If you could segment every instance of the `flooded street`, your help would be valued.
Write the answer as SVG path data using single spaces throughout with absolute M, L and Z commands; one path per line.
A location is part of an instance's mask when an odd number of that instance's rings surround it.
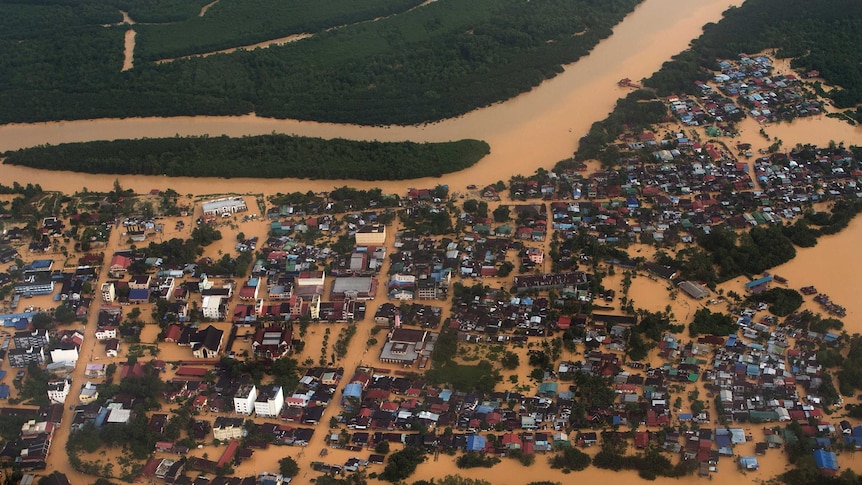
M 699 35 L 703 24 L 716 21 L 730 4 L 724 0 L 707 0 L 693 3 L 682 0 L 647 0 L 617 26 L 613 35 L 596 46 L 590 55 L 567 67 L 564 73 L 517 98 L 469 113 L 461 117 L 427 125 L 376 127 L 269 119 L 253 116 L 110 119 L 10 125 L 0 126 L 0 149 L 6 150 L 38 145 L 93 140 L 194 135 L 227 135 L 234 136 L 282 133 L 319 137 L 362 140 L 435 142 L 466 138 L 483 139 L 491 145 L 491 154 L 470 169 L 438 178 L 418 179 L 408 183 L 417 186 L 445 183 L 455 186 L 490 183 L 517 173 L 531 173 L 540 167 L 549 168 L 558 161 L 572 155 L 579 137 L 586 133 L 592 123 L 605 117 L 619 97 L 627 92 L 615 85 L 620 78 L 640 79 L 657 70 L 665 60 L 686 48 L 691 40 Z M 96 190 L 109 190 L 116 176 L 80 175 L 3 166 L 0 175 L 5 180 L 22 182 L 39 181 L 45 189 L 71 192 L 84 186 Z M 183 193 L 197 191 L 202 179 L 165 179 L 157 177 L 127 177 L 122 184 L 140 190 L 169 186 Z M 329 189 L 345 181 L 303 181 L 287 179 L 276 183 L 279 191 Z M 273 182 L 249 179 L 242 181 L 243 191 L 273 192 Z M 360 182 L 350 181 L 350 185 L 361 187 L 379 186 L 385 190 L 401 191 L 407 182 Z M 215 179 L 206 181 L 209 191 L 236 191 L 237 182 Z

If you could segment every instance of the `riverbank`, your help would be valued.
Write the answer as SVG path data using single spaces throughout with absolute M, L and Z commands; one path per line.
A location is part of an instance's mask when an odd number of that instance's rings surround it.
M 492 183 L 516 173 L 532 173 L 538 168 L 550 168 L 559 160 L 570 157 L 576 146 L 577 138 L 588 130 L 593 121 L 604 118 L 624 91 L 615 85 L 621 77 L 640 79 L 657 70 L 665 60 L 686 48 L 690 41 L 701 33 L 701 25 L 718 20 L 728 4 L 720 0 L 708 0 L 694 4 L 680 0 L 648 0 L 640 5 L 614 29 L 614 34 L 600 43 L 586 56 L 537 88 L 516 98 L 445 121 L 421 126 L 392 126 L 376 127 L 268 119 L 252 115 L 229 117 L 130 118 L 8 125 L 0 126 L 0 149 L 9 150 L 33 146 L 81 141 L 186 136 L 239 136 L 278 133 L 334 139 L 393 141 L 437 142 L 468 138 L 483 140 L 491 145 L 491 154 L 471 168 L 444 177 L 413 180 L 411 184 L 422 186 L 444 183 L 454 187 Z M 28 170 L 2 165 L 0 175 L 4 180 L 22 183 L 38 181 L 44 188 L 71 193 L 85 186 L 93 190 L 110 190 L 115 178 Z M 169 184 L 182 193 L 196 192 L 195 187 L 204 184 L 218 191 L 235 191 L 235 183 L 217 179 L 171 179 Z M 332 189 L 333 182 L 284 179 L 280 191 Z M 129 177 L 122 180 L 124 186 L 143 192 L 166 183 L 162 177 Z M 377 185 L 388 192 L 403 188 L 403 183 L 379 184 L 355 181 L 338 182 L 365 189 Z M 244 180 L 249 191 L 258 192 L 271 187 L 271 181 Z

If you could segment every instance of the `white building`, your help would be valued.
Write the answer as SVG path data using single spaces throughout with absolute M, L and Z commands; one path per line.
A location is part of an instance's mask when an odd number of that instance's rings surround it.
M 221 308 L 222 299 L 221 296 L 205 296 L 202 301 L 201 309 L 203 314 L 203 317 L 215 320 L 219 320 L 223 319 Z
M 70 349 L 55 349 L 50 352 L 51 358 L 53 363 L 64 362 L 70 362 L 74 365 L 78 359 L 78 348 L 72 348 Z
M 113 282 L 107 282 L 101 285 L 101 293 L 103 301 L 107 303 L 111 303 L 115 300 L 116 296 L 116 290 L 115 286 Z
M 112 326 L 107 326 L 105 327 L 100 327 L 95 331 L 95 335 L 96 339 L 101 341 L 104 340 L 113 339 L 117 338 L 117 328 Z
M 253 384 L 241 386 L 234 396 L 234 409 L 237 414 L 250 415 L 256 410 L 256 401 L 258 394 L 257 388 Z
M 230 214 L 239 212 L 243 212 L 248 210 L 245 200 L 241 197 L 229 197 L 211 200 L 203 203 L 202 208 L 204 215 L 217 215 Z
M 261 417 L 278 417 L 284 405 L 284 396 L 281 386 L 270 385 L 272 386 L 262 386 L 254 403 L 255 414 Z
M 57 380 L 52 380 L 47 383 L 47 394 L 50 400 L 54 403 L 64 404 L 71 387 L 71 379 L 59 379 Z

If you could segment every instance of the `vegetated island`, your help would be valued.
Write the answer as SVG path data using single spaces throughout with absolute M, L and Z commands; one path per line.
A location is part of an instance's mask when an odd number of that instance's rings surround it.
M 371 125 L 422 123 L 456 116 L 524 93 L 564 70 L 561 65 L 575 62 L 612 33 L 612 28 L 634 9 L 640 0 L 613 0 L 598 2 L 587 0 L 442 0 L 369 22 L 359 22 L 327 31 L 334 22 L 320 19 L 310 38 L 272 48 L 180 60 L 167 63 L 143 62 L 136 51 L 134 68 L 122 73 L 124 36 L 128 29 L 140 30 L 142 55 L 159 50 L 149 46 L 148 26 L 118 24 L 122 19 L 113 0 L 95 0 L 79 6 L 46 5 L 0 7 L 0 71 L 7 73 L 0 85 L 0 123 L 116 117 L 255 114 L 261 116 Z M 260 10 L 258 4 L 235 7 L 233 19 L 247 17 L 241 12 Z M 230 0 L 213 5 L 204 16 L 216 15 Z M 228 30 L 212 27 L 214 38 Z M 245 30 L 253 31 L 263 26 L 248 24 Z M 317 8 L 318 2 L 309 2 L 307 9 Z M 246 45 L 243 38 L 234 47 Z
M 397 180 L 435 176 L 462 170 L 474 164 L 491 151 L 487 142 L 469 139 L 439 143 L 393 142 L 334 140 L 274 134 L 236 138 L 226 137 L 187 137 L 102 141 L 33 147 L 4 153 L 5 163 L 49 170 L 66 170 L 89 173 L 209 177 L 298 178 L 376 180 Z

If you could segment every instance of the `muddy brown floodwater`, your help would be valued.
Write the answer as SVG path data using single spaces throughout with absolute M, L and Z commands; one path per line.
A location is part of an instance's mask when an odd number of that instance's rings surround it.
M 236 136 L 275 133 L 361 140 L 436 142 L 465 138 L 483 139 L 491 145 L 491 154 L 470 169 L 438 178 L 376 182 L 333 180 L 214 179 L 100 175 L 45 171 L 0 165 L 0 179 L 5 183 L 39 183 L 46 189 L 71 193 L 86 187 L 92 190 L 110 190 L 116 178 L 125 187 L 144 193 L 153 188 L 172 188 L 183 194 L 231 192 L 266 193 L 330 189 L 346 183 L 359 188 L 379 187 L 390 192 L 402 193 L 407 186 L 431 186 L 442 182 L 458 190 L 469 184 L 480 185 L 549 167 L 572 154 L 579 139 L 594 121 L 604 118 L 624 91 L 615 84 L 620 78 L 642 79 L 658 69 L 663 61 L 686 48 L 705 23 L 717 21 L 726 7 L 740 4 L 742 0 L 646 0 L 585 58 L 566 68 L 563 74 L 516 98 L 456 118 L 421 126 L 370 127 L 260 118 L 256 116 L 110 119 L 0 126 L 0 150 L 77 141 L 186 135 Z M 802 249 L 795 260 L 773 271 L 789 279 L 793 288 L 813 284 L 848 309 L 848 316 L 858 316 L 862 308 L 854 299 L 855 278 L 862 270 L 860 259 L 850 257 L 862 235 L 862 220 L 855 220 L 842 235 L 823 238 L 816 248 Z M 599 481 L 630 483 L 639 480 L 634 472 L 616 473 L 592 468 L 568 475 L 548 468 L 542 455 L 531 468 L 507 459 L 492 469 L 458 470 L 451 457 L 442 456 L 420 466 L 410 481 L 455 474 L 488 480 L 495 485 L 517 485 L 544 479 L 565 483 Z M 861 139 L 860 129 L 826 118 L 765 127 L 768 135 L 782 139 L 786 148 L 800 141 L 824 144 L 831 140 L 850 143 Z M 237 468 L 238 475 L 277 470 L 277 460 L 284 456 L 296 456 L 302 470 L 292 483 L 305 485 L 316 475 L 307 466 L 320 455 L 327 430 L 325 425 L 319 428 L 308 448 L 269 448 Z M 751 473 L 738 472 L 732 460 L 725 458 L 710 480 L 719 484 L 752 483 L 772 477 L 785 469 L 785 457 L 778 451 L 759 458 L 762 470 Z M 666 285 L 642 275 L 634 279 L 628 296 L 641 307 L 662 311 L 666 305 Z M 362 342 L 368 338 L 373 324 L 369 318 L 362 322 L 347 356 L 339 361 L 348 376 L 364 358 L 376 362 L 377 347 L 366 350 Z M 65 471 L 74 485 L 87 484 L 94 480 L 71 470 L 62 452 L 70 428 L 61 426 L 48 470 Z M 314 325 L 309 330 L 309 345 L 299 358 L 320 358 L 324 329 Z M 682 296 L 669 303 L 678 321 L 687 321 L 698 305 Z M 755 122 L 745 122 L 743 135 L 747 142 L 768 145 Z M 842 454 L 839 458 L 842 468 L 860 469 L 854 454 Z M 341 463 L 354 453 L 332 449 L 326 462 Z M 183 358 L 187 349 L 165 347 L 160 358 Z M 265 233 L 265 227 L 235 222 L 246 234 Z M 208 447 L 191 453 L 217 457 L 223 448 Z M 229 237 L 207 252 L 232 251 Z M 376 301 L 368 303 L 369 316 L 385 300 L 382 289 Z M 341 410 L 336 400 L 325 413 L 323 423 Z M 516 374 L 520 385 L 529 383 L 524 368 L 506 374 Z M 695 477 L 678 480 L 659 479 L 658 483 L 694 483 Z M 74 375 L 76 388 L 83 379 L 83 365 L 79 365 Z M 862 331 L 862 324 L 847 319 L 848 331 Z M 739 454 L 753 454 L 753 442 L 740 446 Z M 149 325 L 143 341 L 152 341 L 157 329 Z M 89 339 L 83 355 L 92 354 L 96 343 Z M 110 450 L 102 459 L 117 459 L 117 450 Z M 109 247 L 122 246 L 115 232 Z M 607 281 L 619 285 L 621 274 Z M 518 350 L 522 361 L 526 361 L 526 349 Z M 94 311 L 87 326 L 96 325 Z M 754 430 L 754 440 L 762 439 L 759 430 Z M 333 343 L 339 326 L 332 326 Z M 368 450 L 355 454 L 367 459 Z M 819 273 L 811 270 L 812 266 L 825 269 Z M 379 467 L 369 467 L 368 472 L 383 470 Z M 249 344 L 238 342 L 233 350 Z M 728 282 L 739 288 L 742 282 Z M 133 24 L 125 14 L 124 23 Z M 125 57 L 130 66 L 133 55 Z
M 445 183 L 455 187 L 494 182 L 518 173 L 531 173 L 540 167 L 549 168 L 557 161 L 571 156 L 579 137 L 586 133 L 594 121 L 604 118 L 624 91 L 615 84 L 621 78 L 641 79 L 656 71 L 665 60 L 686 48 L 691 40 L 700 34 L 702 25 L 719 19 L 723 10 L 740 1 L 712 0 L 646 0 L 616 27 L 612 36 L 599 43 L 588 56 L 565 68 L 565 72 L 517 98 L 469 113 L 461 117 L 426 125 L 378 127 L 268 119 L 255 116 L 106 119 L 28 124 L 13 124 L 0 127 L 0 149 L 8 150 L 48 143 L 53 144 L 78 141 L 184 135 L 251 135 L 277 132 L 317 137 L 362 140 L 434 142 L 468 138 L 487 140 L 491 147 L 491 154 L 471 168 L 441 177 L 404 181 L 371 182 L 349 181 L 350 185 L 365 188 L 378 186 L 386 190 L 399 191 L 409 184 L 419 186 Z M 0 178 L 23 183 L 37 181 L 46 189 L 70 192 L 86 187 L 97 190 L 109 190 L 117 176 L 75 174 L 1 166 Z M 203 184 L 212 192 L 237 190 L 237 182 L 223 179 L 137 177 L 119 177 L 124 186 L 140 190 L 169 186 L 182 193 L 197 192 Z M 302 190 L 328 190 L 347 181 L 270 180 L 244 179 L 240 185 L 244 190 L 255 192 Z
M 121 71 L 126 71 L 132 69 L 134 65 L 134 53 L 136 42 L 136 32 L 134 29 L 130 29 L 125 32 L 124 41 L 124 62 Z

